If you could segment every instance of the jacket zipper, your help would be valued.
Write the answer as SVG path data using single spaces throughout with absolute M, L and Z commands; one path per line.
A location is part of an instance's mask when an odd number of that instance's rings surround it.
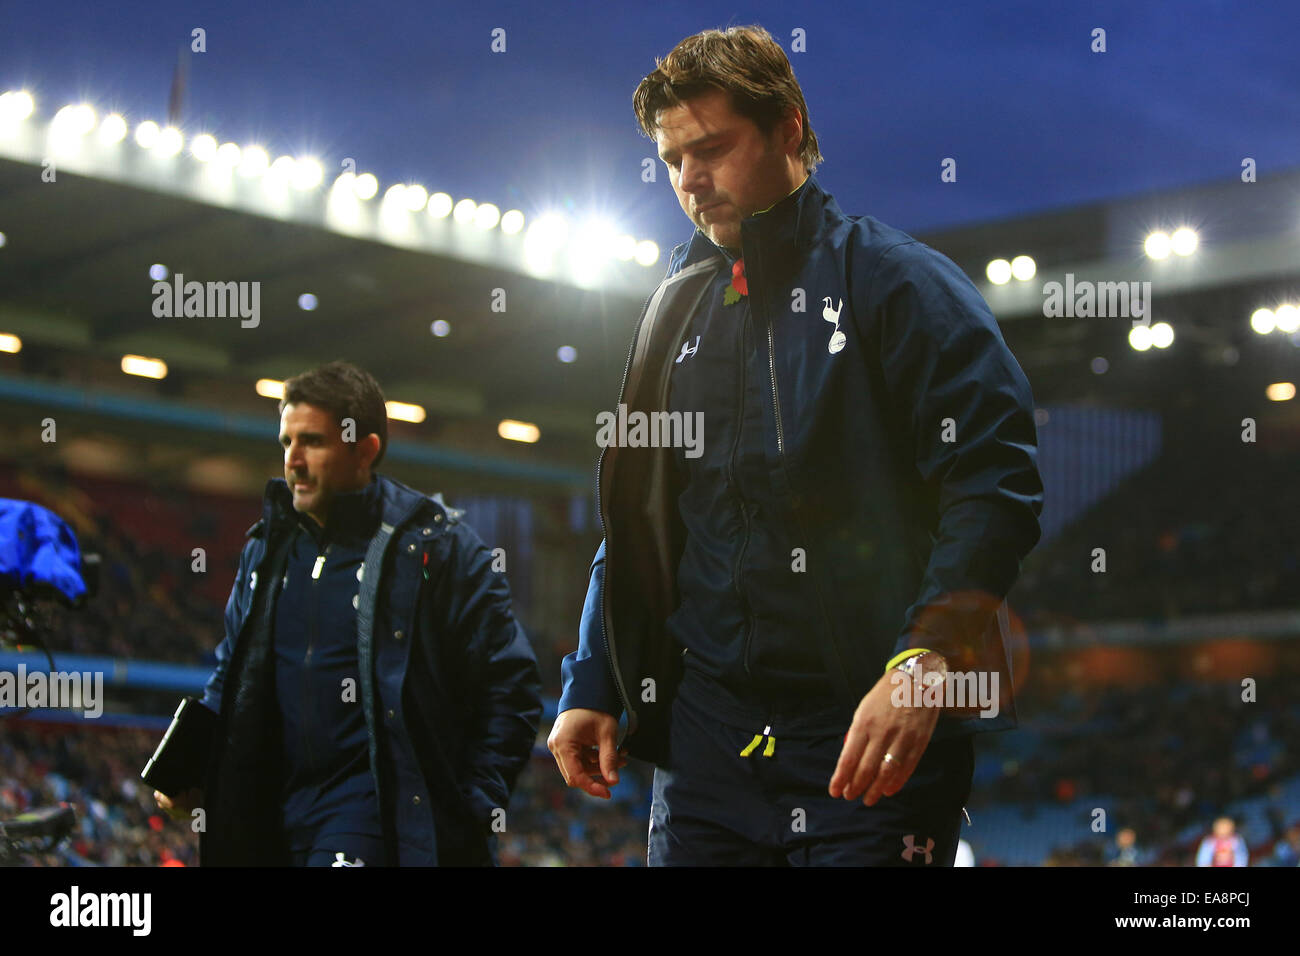
M 739 502 L 744 529 L 744 534 L 736 563 L 733 581 L 743 612 L 746 632 L 742 652 L 742 664 L 746 675 L 752 677 L 750 659 L 754 623 L 742 583 L 742 568 L 751 530 L 748 504 L 735 481 L 734 472 L 735 457 L 742 433 L 745 414 L 745 397 L 747 362 L 744 331 L 746 326 L 742 323 L 739 354 L 741 384 L 740 389 L 736 432 L 728 464 L 728 479 Z M 746 314 L 746 322 L 752 322 L 752 316 Z
M 324 564 L 332 547 L 332 543 L 316 556 L 311 575 L 312 583 L 311 608 L 310 612 L 311 626 L 309 630 L 308 643 L 304 660 L 303 691 L 304 713 L 308 715 L 308 725 L 312 724 L 310 669 L 319 626 L 319 582 Z M 315 770 L 314 757 L 311 746 L 310 734 L 305 734 L 303 740 L 304 746 L 307 753 L 307 765 Z
M 774 333 L 774 318 L 768 315 L 766 324 L 769 353 L 769 369 L 771 380 L 773 402 L 777 435 L 778 461 L 789 485 L 789 475 L 785 465 L 782 420 L 781 416 L 775 362 Z M 813 586 L 826 635 L 834 658 L 841 674 L 846 676 L 850 673 L 845 667 L 838 645 L 834 640 L 830 619 L 825 607 L 820 587 L 816 586 L 816 577 L 814 572 Z M 797 507 L 792 500 L 792 513 L 801 536 L 807 541 L 807 536 Z M 763 269 L 760 256 L 755 256 L 757 269 Z M 834 683 L 836 679 L 834 675 L 829 675 Z
M 635 729 L 634 712 L 617 664 L 617 658 L 606 625 L 609 574 L 611 565 L 610 556 L 609 530 L 605 521 L 603 504 L 601 500 L 601 472 L 606 449 L 602 448 L 596 463 L 597 514 L 605 544 L 605 564 L 602 585 L 600 589 L 601 599 L 600 625 L 602 638 L 608 662 L 615 681 L 616 690 L 628 716 L 629 732 Z M 618 405 L 623 403 L 630 366 L 639 334 L 647 313 L 649 304 L 658 290 L 658 285 L 646 299 L 629 345 L 620 387 Z
M 771 380 L 773 401 L 777 434 L 778 453 L 784 470 L 784 454 L 782 421 L 779 403 L 774 354 L 774 343 L 772 323 L 769 319 L 767 326 L 767 334 L 769 349 L 769 365 Z

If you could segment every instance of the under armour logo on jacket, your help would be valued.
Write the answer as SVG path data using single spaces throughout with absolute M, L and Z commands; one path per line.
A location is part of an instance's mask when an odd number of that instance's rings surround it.
M 830 297 L 823 297 L 825 305 L 823 311 L 823 319 L 834 324 L 835 330 L 828 344 L 828 352 L 833 355 L 842 350 L 846 343 L 846 336 L 839 329 L 839 320 L 843 305 L 842 298 L 838 306 L 832 310 Z
M 355 862 L 349 862 L 346 858 L 344 852 L 340 851 L 335 854 L 335 860 L 331 863 L 331 867 L 365 867 L 364 861 L 358 857 Z
M 700 338 L 698 334 L 695 338 L 693 347 L 689 342 L 683 342 L 681 353 L 675 360 L 675 364 L 681 364 L 686 358 L 695 354 L 698 349 Z
M 927 838 L 924 848 L 915 846 L 915 839 L 914 835 L 910 834 L 903 837 L 905 848 L 902 852 L 901 855 L 904 860 L 910 863 L 914 853 L 919 852 L 924 854 L 926 864 L 932 863 L 932 851 L 935 845 L 935 841 L 931 838 Z

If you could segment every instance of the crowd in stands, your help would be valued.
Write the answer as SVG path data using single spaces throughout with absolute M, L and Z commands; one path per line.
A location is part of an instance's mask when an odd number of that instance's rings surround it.
M 1146 689 L 1063 695 L 1050 710 L 1026 717 L 1021 732 L 980 736 L 977 751 L 979 766 L 994 772 L 978 772 L 970 806 L 975 817 L 992 805 L 1015 807 L 1028 816 L 1044 807 L 1069 804 L 1081 795 L 1094 796 L 1149 855 L 1148 863 L 1193 866 L 1198 846 L 1178 836 L 1190 825 L 1208 829 L 1230 804 L 1247 797 L 1276 794 L 1277 785 L 1300 775 L 1300 757 L 1285 742 L 1300 739 L 1300 702 L 1285 693 L 1286 680 L 1260 682 L 1258 702 L 1243 704 L 1231 684 L 1179 684 L 1155 694 Z M 157 732 L 95 727 L 70 728 L 0 720 L 0 819 L 39 805 L 68 800 L 76 807 L 80 824 L 63 862 L 188 866 L 196 860 L 197 838 L 185 825 L 160 815 L 137 775 L 157 741 Z M 503 866 L 644 866 L 652 768 L 635 761 L 625 768 L 609 802 L 565 787 L 551 757 L 539 749 L 519 780 L 498 845 Z M 1300 849 L 1299 808 L 1278 803 L 1273 807 L 1271 845 L 1249 847 L 1253 864 L 1286 859 L 1290 848 Z M 1124 862 L 1125 847 L 1063 836 L 1060 845 L 1040 862 L 1050 865 L 1099 865 Z M 998 865 L 996 851 L 979 860 L 980 865 Z
M 1300 510 L 1283 504 L 1300 463 L 1297 454 L 1250 448 L 1246 466 L 1241 441 L 1237 445 L 1193 452 L 1170 450 L 1149 467 L 1135 474 L 1051 541 L 1042 543 L 1028 556 L 1009 600 L 1030 630 L 1058 623 L 1124 619 L 1168 620 L 1196 614 L 1216 614 L 1295 607 L 1300 590 Z M 1095 549 L 1104 549 L 1105 570 L 1100 572 Z
M 1279 784 L 1300 776 L 1300 754 L 1287 742 L 1300 740 L 1300 702 L 1287 688 L 1295 686 L 1296 674 L 1258 681 L 1255 700 L 1244 702 L 1240 682 L 1186 683 L 1062 694 L 1049 703 L 1027 695 L 1020 708 L 1023 729 L 1013 734 L 984 735 L 980 740 L 979 759 L 997 764 L 1001 770 L 973 794 L 972 807 L 1013 804 L 1029 815 L 1039 807 L 1070 804 L 1080 796 L 1103 796 L 1111 819 L 1136 832 L 1145 848 L 1158 848 L 1155 861 L 1190 866 L 1196 850 L 1182 845 L 1177 836 L 1192 824 L 1208 824 L 1230 804 L 1250 797 L 1275 795 Z M 1100 864 L 1107 861 L 1095 839 L 1064 841 L 1052 860 L 1064 864 Z M 1272 834 L 1279 839 L 1300 808 L 1277 804 Z

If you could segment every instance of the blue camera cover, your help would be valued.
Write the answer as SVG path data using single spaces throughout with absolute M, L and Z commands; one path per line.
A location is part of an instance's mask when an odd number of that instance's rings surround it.
M 72 529 L 57 515 L 45 508 L 30 502 L 0 498 L 0 584 L 5 588 L 37 593 L 44 588 L 52 588 L 65 597 L 69 603 L 76 603 L 86 595 L 87 588 L 81 573 L 82 562 L 79 545 Z

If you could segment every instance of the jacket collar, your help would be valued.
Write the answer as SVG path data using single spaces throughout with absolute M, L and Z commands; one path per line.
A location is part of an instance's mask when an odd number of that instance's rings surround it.
M 426 510 L 430 516 L 441 512 L 446 519 L 454 522 L 463 512 L 446 505 L 440 494 L 426 496 L 400 482 L 381 474 L 375 474 L 369 488 L 356 495 L 370 495 L 379 520 L 395 529 L 401 527 Z M 263 522 L 273 533 L 285 527 L 291 528 L 298 520 L 298 513 L 293 508 L 291 492 L 284 478 L 271 478 L 265 487 L 263 506 Z
M 807 249 L 814 245 L 821 234 L 844 217 L 832 195 L 824 191 L 812 173 L 798 188 L 768 209 L 745 218 L 741 224 L 742 253 L 747 254 L 756 247 L 765 262 L 796 262 Z M 699 261 L 721 255 L 730 263 L 735 259 L 728 251 L 718 246 L 698 227 L 689 241 L 675 248 L 670 258 L 669 276 Z
M 376 530 L 380 520 L 381 486 L 376 475 L 372 475 L 370 482 L 363 488 L 334 495 L 331 501 L 329 513 L 323 530 L 316 522 L 314 518 L 301 512 L 296 513 L 297 520 L 319 542 L 323 539 L 350 542 L 369 540 Z

